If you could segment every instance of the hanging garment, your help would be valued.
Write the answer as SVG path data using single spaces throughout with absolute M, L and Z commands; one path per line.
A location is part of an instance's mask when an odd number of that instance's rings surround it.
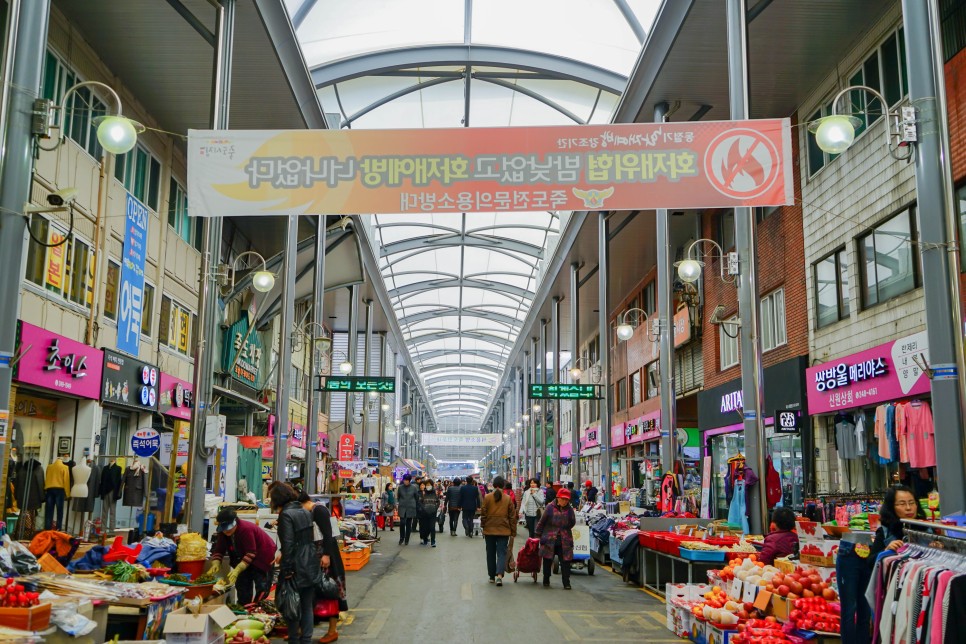
M 856 419 L 854 435 L 857 457 L 864 457 L 866 453 L 865 417 L 864 413 L 859 413 Z
M 729 508 L 728 519 L 728 523 L 737 526 L 741 526 L 743 533 L 749 533 L 749 525 L 746 513 L 746 500 L 745 487 L 746 483 L 740 480 L 735 483 L 733 496 Z
M 16 497 L 19 508 L 29 510 L 35 510 L 40 507 L 44 499 L 44 470 L 39 461 L 31 458 L 18 466 L 15 484 Z
M 896 432 L 899 449 L 899 459 L 900 463 L 909 463 L 906 411 L 909 403 L 897 403 L 895 406 L 895 414 Z
M 927 402 L 915 400 L 906 406 L 905 413 L 907 444 L 910 466 L 917 468 L 936 467 L 935 432 L 930 406 Z
M 839 457 L 846 460 L 857 459 L 857 450 L 855 438 L 855 423 L 851 415 L 841 414 L 836 416 L 835 426 L 836 434 L 836 444 Z
M 100 482 L 98 488 L 98 496 L 103 499 L 109 494 L 113 495 L 112 498 L 116 500 L 120 495 L 122 480 L 122 472 L 120 466 L 115 463 L 112 463 L 102 468 L 100 475 Z
M 144 475 L 139 467 L 129 467 L 124 471 L 122 486 L 123 486 L 122 499 L 122 504 L 126 507 L 138 507 L 144 504 Z
M 769 508 L 774 507 L 781 502 L 783 497 L 782 490 L 781 479 L 778 472 L 773 464 L 772 458 L 770 455 L 766 457 L 765 465 L 766 469 L 765 476 L 767 504 Z

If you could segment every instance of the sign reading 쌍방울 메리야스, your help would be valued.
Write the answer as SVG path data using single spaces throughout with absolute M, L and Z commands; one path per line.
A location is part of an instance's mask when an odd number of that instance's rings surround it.
M 536 383 L 530 385 L 530 399 L 597 399 L 599 396 L 599 386 L 590 384 L 562 384 L 548 383 L 544 384 Z
M 395 377 L 362 377 L 340 376 L 319 376 L 318 391 L 364 392 L 395 393 Z
M 636 210 L 644 208 L 683 208 L 786 205 L 793 202 L 790 119 L 759 120 L 526 127 L 383 130 L 220 131 L 188 130 L 188 190 L 194 216 L 261 216 L 327 212 L 335 214 L 375 213 L 518 212 L 541 210 Z

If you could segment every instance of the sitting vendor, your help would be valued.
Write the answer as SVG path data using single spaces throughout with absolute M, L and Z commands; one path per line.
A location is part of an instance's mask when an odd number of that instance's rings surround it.
M 220 580 L 216 586 L 217 591 L 228 585 L 236 585 L 238 603 L 244 606 L 268 596 L 273 580 L 273 569 L 277 547 L 276 543 L 270 535 L 253 522 L 239 520 L 234 510 L 226 508 L 220 511 L 217 516 L 217 532 L 207 570 L 217 569 L 223 559 L 227 554 L 231 568 L 224 580 Z
M 764 538 L 764 545 L 757 560 L 767 565 L 774 565 L 774 559 L 794 554 L 798 551 L 799 543 L 795 528 L 795 515 L 793 511 L 784 507 L 780 507 L 773 510 L 772 522 L 775 529 Z

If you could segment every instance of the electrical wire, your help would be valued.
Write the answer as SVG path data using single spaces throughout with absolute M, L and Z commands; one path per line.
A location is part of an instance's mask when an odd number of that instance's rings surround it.
M 30 223 L 29 221 L 26 227 L 31 239 L 40 246 L 47 248 L 54 248 L 64 244 L 73 237 L 74 223 L 74 212 L 73 207 L 68 206 L 68 210 L 70 223 L 68 232 L 60 242 L 53 244 L 51 244 L 41 241 L 34 236 Z

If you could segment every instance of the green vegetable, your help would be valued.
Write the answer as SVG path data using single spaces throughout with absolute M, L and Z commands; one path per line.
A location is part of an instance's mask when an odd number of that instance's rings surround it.
M 122 561 L 119 561 L 107 567 L 107 570 L 111 575 L 114 581 L 119 582 L 138 582 L 147 577 L 146 571 L 142 568 Z

